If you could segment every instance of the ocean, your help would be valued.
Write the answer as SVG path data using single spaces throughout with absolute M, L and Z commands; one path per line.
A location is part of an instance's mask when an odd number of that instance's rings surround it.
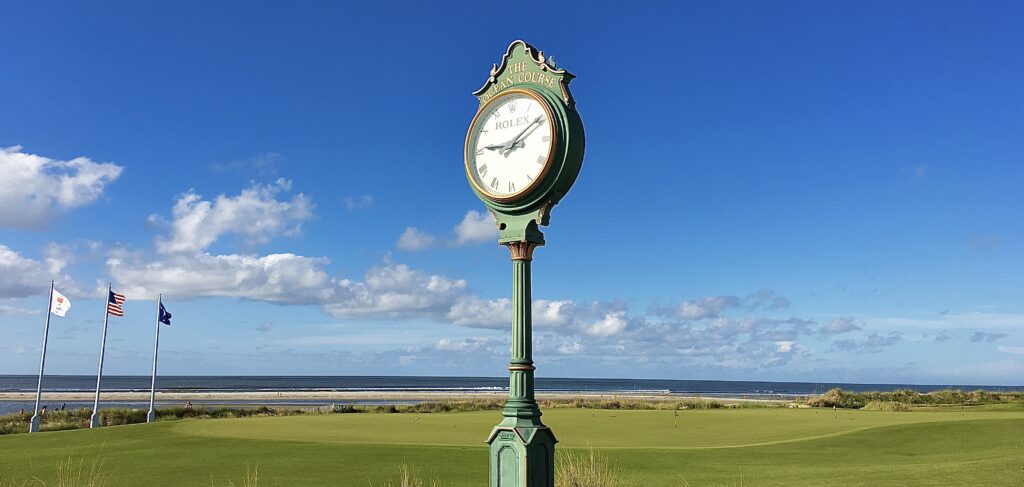
M 885 391 L 908 389 L 924 392 L 949 388 L 967 390 L 1024 391 L 1024 386 L 999 386 L 956 384 L 931 385 L 740 381 L 641 379 L 550 378 L 537 378 L 536 385 L 537 392 L 551 392 L 609 394 L 639 393 L 697 395 L 706 397 L 782 399 L 821 393 L 837 387 L 853 391 Z M 477 391 L 505 391 L 508 386 L 508 377 L 425 377 L 403 376 L 158 376 L 157 390 L 167 392 L 279 392 L 302 391 L 365 391 L 382 392 L 393 391 L 471 393 Z M 61 405 L 46 401 L 46 392 L 62 392 L 95 391 L 95 376 L 71 375 L 47 375 L 43 382 L 43 402 L 53 408 Z M 150 376 L 103 376 L 102 391 L 149 391 Z M 0 375 L 0 392 L 35 392 L 37 379 L 36 375 Z M 330 404 L 330 401 L 274 400 L 246 401 L 245 400 L 216 401 L 217 405 L 240 405 L 315 406 Z M 0 414 L 32 408 L 32 401 L 0 401 Z M 103 407 L 145 407 L 149 402 L 102 402 Z M 66 407 L 92 407 L 92 402 L 67 402 Z M 376 404 L 380 402 L 356 401 L 362 404 Z

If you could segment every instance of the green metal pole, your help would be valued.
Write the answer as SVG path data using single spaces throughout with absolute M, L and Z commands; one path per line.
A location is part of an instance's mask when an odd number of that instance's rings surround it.
M 535 398 L 534 375 L 535 369 L 532 358 L 532 319 L 531 268 L 532 254 L 538 242 L 506 242 L 512 255 L 513 265 L 512 334 L 511 360 L 508 367 L 510 375 L 509 396 L 502 413 L 504 419 L 492 432 L 487 441 L 490 445 L 490 487 L 554 487 L 554 451 L 557 440 L 549 429 L 541 421 L 541 413 Z

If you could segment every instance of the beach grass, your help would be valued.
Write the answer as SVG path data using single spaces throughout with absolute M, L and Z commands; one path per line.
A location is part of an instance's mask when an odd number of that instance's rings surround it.
M 940 409 L 908 412 L 787 408 L 735 409 L 639 410 L 556 408 L 546 410 L 544 418 L 559 438 L 559 451 L 585 459 L 593 452 L 630 480 L 645 486 L 787 486 L 796 485 L 875 486 L 920 485 L 1024 485 L 1024 410 Z M 88 465 L 102 461 L 107 486 L 239 485 L 238 479 L 248 477 L 251 465 L 258 465 L 260 487 L 332 485 L 375 486 L 394 483 L 403 465 L 442 485 L 457 487 L 486 485 L 487 452 L 484 438 L 500 417 L 493 411 L 447 413 L 298 415 L 176 421 L 0 437 L 0 485 L 21 485 L 29 478 L 54 486 L 60 460 L 70 458 Z

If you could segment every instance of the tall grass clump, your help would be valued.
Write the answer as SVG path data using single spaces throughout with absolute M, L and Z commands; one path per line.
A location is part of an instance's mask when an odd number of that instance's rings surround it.
M 107 485 L 110 476 L 103 471 L 103 462 L 99 460 L 93 460 L 87 468 L 84 463 L 84 458 L 78 460 L 77 463 L 70 457 L 58 462 L 57 477 L 52 487 L 103 487 Z
M 242 482 L 237 487 L 258 487 L 259 485 L 258 465 L 254 467 L 250 470 L 250 468 L 247 464 L 246 468 L 246 472 Z M 228 480 L 228 487 L 236 487 L 235 482 Z
M 611 465 L 606 456 L 591 449 L 584 453 L 578 453 L 571 450 L 558 450 L 556 459 L 555 482 L 555 487 L 637 487 L 638 484 L 624 475 L 621 470 Z
M 442 485 L 439 480 L 435 477 L 429 480 L 425 480 L 416 472 L 415 468 L 403 463 L 399 468 L 399 478 L 396 483 L 391 481 L 379 485 L 382 487 L 441 487 Z

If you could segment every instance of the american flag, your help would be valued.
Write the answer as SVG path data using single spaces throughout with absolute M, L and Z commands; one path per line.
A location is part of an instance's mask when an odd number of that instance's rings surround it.
M 114 316 L 123 317 L 123 310 L 122 306 L 125 301 L 125 296 L 109 290 L 107 313 Z

